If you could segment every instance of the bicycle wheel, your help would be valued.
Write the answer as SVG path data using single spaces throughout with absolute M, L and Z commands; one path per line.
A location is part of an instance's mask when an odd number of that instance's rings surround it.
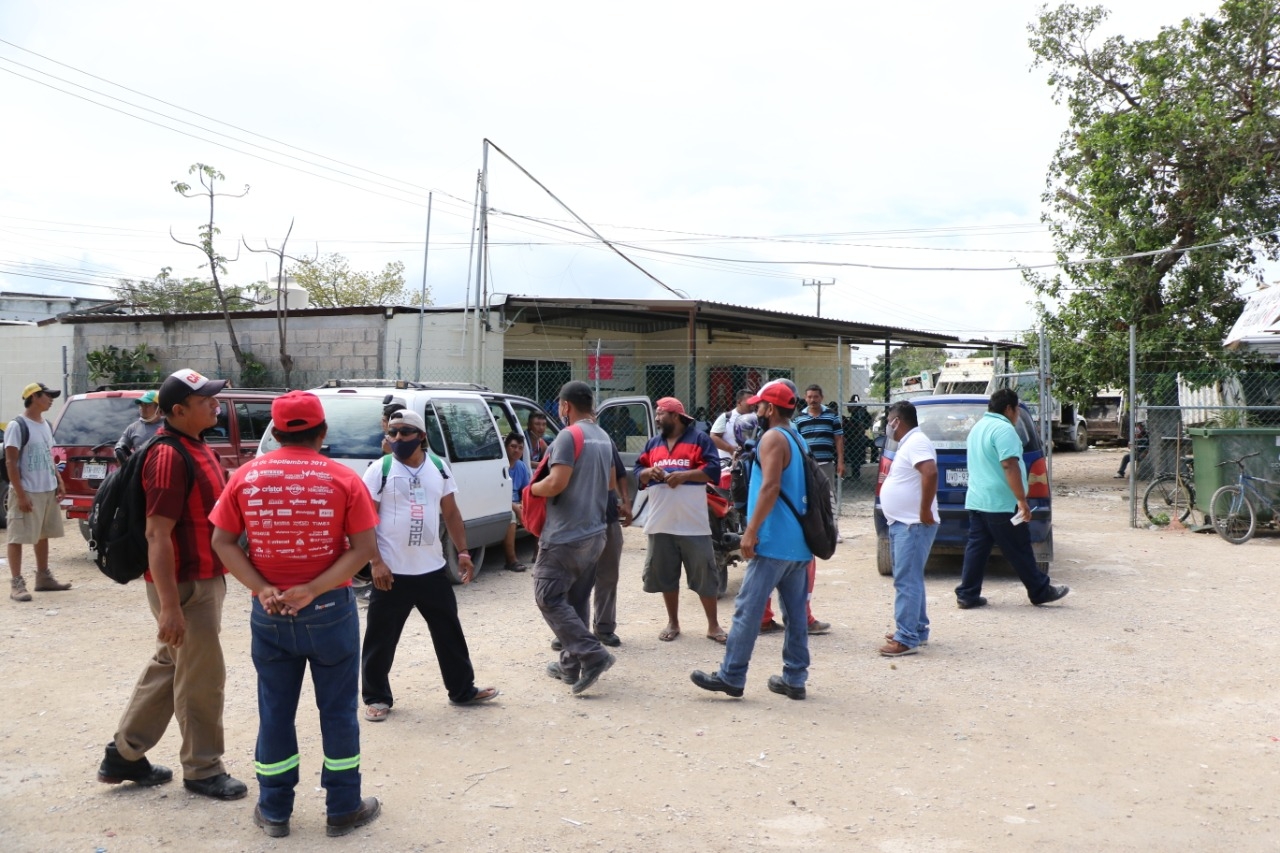
M 1185 522 L 1190 515 L 1193 499 L 1188 482 L 1184 479 L 1180 479 L 1171 474 L 1163 474 L 1151 482 L 1143 496 L 1143 509 L 1148 519 L 1155 524 L 1167 523 L 1168 519 L 1176 518 L 1181 522 Z
M 1226 485 L 1214 492 L 1210 502 L 1210 516 L 1212 524 L 1221 537 L 1234 544 L 1243 544 L 1251 538 L 1256 530 L 1256 517 L 1254 509 L 1247 496 L 1243 494 L 1240 485 Z

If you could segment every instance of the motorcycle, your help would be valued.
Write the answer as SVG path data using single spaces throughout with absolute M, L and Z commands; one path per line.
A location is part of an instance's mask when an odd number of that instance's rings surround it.
M 718 576 L 718 596 L 723 596 L 727 590 L 728 569 L 742 560 L 740 541 L 743 530 L 741 515 L 729 497 L 727 489 L 721 489 L 711 484 L 706 484 L 708 513 Z

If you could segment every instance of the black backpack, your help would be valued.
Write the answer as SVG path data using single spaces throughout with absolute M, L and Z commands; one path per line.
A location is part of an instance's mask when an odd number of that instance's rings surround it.
M 149 451 L 157 444 L 165 444 L 174 448 L 186 463 L 188 494 L 194 485 L 196 473 L 194 461 L 178 437 L 161 434 L 151 439 L 128 458 L 124 465 L 107 476 L 95 494 L 88 521 L 90 532 L 89 547 L 95 551 L 95 563 L 103 573 L 116 582 L 123 584 L 142 576 L 148 568 L 148 548 L 146 538 L 146 497 L 142 482 L 143 467 Z

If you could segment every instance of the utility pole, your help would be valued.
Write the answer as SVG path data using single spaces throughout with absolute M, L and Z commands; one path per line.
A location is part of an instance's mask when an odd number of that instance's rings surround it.
M 834 277 L 831 281 L 827 282 L 816 280 L 811 281 L 805 280 L 802 286 L 817 288 L 817 311 L 816 316 L 821 317 L 821 289 L 826 286 L 832 286 L 835 282 Z

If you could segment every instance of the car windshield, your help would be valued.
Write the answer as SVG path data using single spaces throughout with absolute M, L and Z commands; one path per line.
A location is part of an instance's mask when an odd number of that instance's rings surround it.
M 933 444 L 936 450 L 966 450 L 968 434 L 987 411 L 987 404 L 974 402 L 931 405 L 917 405 L 916 410 L 920 428 Z M 1040 450 L 1040 443 L 1035 431 L 1035 422 L 1025 409 L 1019 409 L 1018 422 L 1014 425 L 1023 444 L 1024 452 Z M 896 442 L 888 441 L 887 449 L 892 450 L 896 448 Z
M 139 410 L 134 397 L 100 397 L 68 401 L 54 432 L 54 445 L 67 446 L 98 447 L 104 445 L 114 445 L 126 427 L 137 418 Z
M 383 437 L 380 430 L 382 407 L 381 398 L 351 396 L 347 397 L 323 396 L 321 400 L 328 428 L 324 443 L 328 457 L 336 459 L 363 459 L 378 458 L 382 456 L 381 444 Z M 280 448 L 272 433 L 266 432 L 260 450 L 265 453 Z

